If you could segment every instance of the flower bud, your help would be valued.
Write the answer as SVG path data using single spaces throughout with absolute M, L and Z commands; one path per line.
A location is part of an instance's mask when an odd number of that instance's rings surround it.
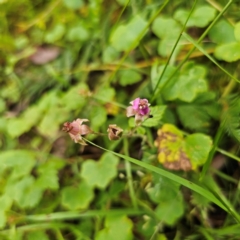
M 120 139 L 122 135 L 123 129 L 122 129 L 115 124 L 110 124 L 107 130 L 108 134 L 109 141 L 110 140 L 118 140 Z

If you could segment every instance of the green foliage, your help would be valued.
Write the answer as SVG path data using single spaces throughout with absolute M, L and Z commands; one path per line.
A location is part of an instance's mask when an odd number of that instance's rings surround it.
M 124 25 L 121 25 L 116 28 L 113 32 L 111 36 L 110 41 L 112 45 L 116 50 L 121 51 L 126 51 L 135 46 L 138 44 L 138 38 L 143 35 L 145 34 L 145 29 L 147 25 L 147 22 L 140 16 L 136 15 L 130 22 Z
M 151 111 L 151 113 L 152 117 L 145 120 L 142 125 L 148 127 L 158 126 L 159 125 L 165 111 L 166 107 L 167 106 L 153 106 L 155 107 L 150 107 Z
M 238 98 L 234 98 L 230 103 L 228 109 L 224 112 L 223 117 L 223 127 L 228 134 L 239 142 L 240 142 L 240 128 L 239 115 L 240 99 Z
M 98 163 L 93 160 L 89 160 L 82 164 L 82 167 L 80 175 L 89 185 L 93 187 L 97 187 L 102 189 L 106 188 L 106 187 L 113 178 L 116 177 L 117 173 L 117 169 L 118 159 L 113 155 L 108 153 L 104 153 Z
M 183 198 L 179 190 L 180 185 L 166 179 L 167 178 L 160 177 L 156 183 L 152 188 L 148 189 L 148 193 L 150 197 L 154 202 L 158 204 L 155 210 L 157 216 L 159 220 L 164 222 L 168 224 L 168 225 L 172 225 L 183 215 L 184 211 L 184 205 Z
M 238 210 L 240 193 L 237 183 L 239 173 L 237 166 L 240 135 L 238 85 L 239 71 L 240 25 L 237 13 L 239 7 L 236 1 L 135 1 L 69 0 L 53 1 L 2 0 L 1 5 L 1 29 L 0 48 L 4 50 L 0 54 L 1 67 L 0 92 L 0 239 L 6 240 L 85 239 L 128 239 L 240 239 Z M 91 134 L 84 135 L 88 146 L 76 145 L 68 135 L 76 132 L 78 127 L 61 131 L 64 122 L 71 122 L 77 118 L 90 120 L 86 123 L 92 130 Z M 128 119 L 125 112 L 129 102 L 139 97 L 148 99 L 150 105 L 150 116 L 136 124 L 134 115 Z M 123 129 L 122 137 L 116 141 L 109 141 L 107 129 L 111 123 Z M 214 57 L 222 62 L 217 62 Z
M 187 23 L 187 27 L 191 27 L 195 26 L 200 27 L 204 27 L 208 25 L 214 18 L 216 14 L 216 10 L 215 9 L 211 7 L 206 5 L 201 5 L 203 6 L 196 7 L 193 12 L 188 22 Z M 177 10 L 174 16 L 174 18 L 180 22 L 180 23 L 184 24 L 187 19 L 187 18 L 190 13 L 189 11 L 182 9 L 178 9 L 180 10 Z
M 207 82 L 205 78 L 206 74 L 206 69 L 202 66 L 196 65 L 192 62 L 187 63 L 180 72 L 176 73 L 169 83 L 168 80 L 172 75 L 175 71 L 176 68 L 171 66 L 167 68 L 161 80 L 159 85 L 159 89 L 163 89 L 163 97 L 167 100 L 174 100 L 178 99 L 187 102 L 192 102 L 199 94 L 207 91 L 208 87 Z M 152 82 L 153 88 L 155 87 L 157 82 L 162 74 L 164 66 L 156 67 L 156 65 L 152 71 Z
M 89 205 L 94 196 L 92 188 L 85 182 L 83 181 L 77 186 L 69 186 L 62 189 L 62 204 L 69 209 L 73 210 L 80 209 L 86 209 Z
M 133 239 L 132 231 L 133 225 L 133 224 L 129 218 L 126 217 L 128 216 L 122 215 L 123 216 L 119 215 L 121 216 L 107 217 L 105 220 L 105 228 L 99 231 L 95 239 L 98 240 L 108 240 L 112 239 L 121 240 L 129 240 Z

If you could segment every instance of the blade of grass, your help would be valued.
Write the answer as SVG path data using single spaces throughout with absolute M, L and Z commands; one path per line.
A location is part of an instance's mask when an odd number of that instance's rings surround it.
M 132 175 L 131 164 L 129 161 L 125 161 L 125 165 L 127 177 L 128 184 L 130 196 L 133 206 L 136 209 L 138 209 L 137 200 L 136 195 L 134 190 L 133 181 Z M 128 148 L 129 149 L 128 141 L 125 137 L 123 140 L 124 151 L 125 155 L 129 156 L 129 152 Z
M 158 89 L 159 87 L 159 85 L 164 74 L 171 59 L 181 37 L 183 32 L 184 32 L 185 29 L 188 21 L 194 9 L 197 2 L 197 0 L 195 0 L 191 10 L 185 22 L 177 39 L 170 54 L 169 58 L 168 58 L 163 70 L 158 80 L 154 90 L 153 91 L 153 95 L 150 101 L 150 102 L 154 102 L 153 101 L 156 97 L 157 96 L 157 92 L 159 92 L 162 90 Z
M 231 78 L 240 83 L 240 80 L 239 80 L 225 69 L 221 66 L 219 65 L 217 61 L 206 52 L 203 48 L 204 47 L 202 47 L 190 37 L 187 33 L 183 32 L 182 35 L 190 42 L 199 50 L 207 57 L 220 69 Z
M 48 214 L 31 215 L 20 217 L 24 221 L 35 221 L 33 222 L 46 221 L 65 220 L 71 219 L 88 218 L 98 216 L 110 216 L 122 214 L 129 215 L 141 215 L 145 213 L 144 211 L 135 209 L 115 209 L 113 210 L 108 210 L 110 211 L 104 210 L 94 210 L 83 212 L 74 211 L 64 212 L 59 212 Z
M 153 96 L 152 99 L 155 99 L 158 94 L 163 90 L 166 85 L 170 83 L 170 81 L 174 75 L 178 72 L 183 65 L 188 59 L 194 51 L 196 48 L 194 45 L 193 48 L 187 53 L 185 57 L 182 61 L 177 67 L 175 70 L 164 83 L 161 88 L 162 89 L 157 90 Z M 218 15 L 214 20 L 208 27 L 200 37 L 197 42 L 198 43 L 200 43 L 202 41 L 209 31 L 220 18 L 223 15 L 233 2 L 233 0 L 230 0 L 226 5 L 224 8 Z
M 205 189 L 199 185 L 192 182 L 176 175 L 163 169 L 158 168 L 154 166 L 130 157 L 114 152 L 97 145 L 90 141 L 86 139 L 85 140 L 90 144 L 103 150 L 111 153 L 119 157 L 129 161 L 148 170 L 156 173 L 181 184 L 182 185 L 198 193 L 217 205 L 224 210 L 233 216 L 236 220 L 240 222 L 240 218 L 234 209 L 233 209 L 227 205 L 226 204 L 224 200 L 218 198 L 219 196 L 216 197 L 215 194 L 210 191 L 206 189 Z

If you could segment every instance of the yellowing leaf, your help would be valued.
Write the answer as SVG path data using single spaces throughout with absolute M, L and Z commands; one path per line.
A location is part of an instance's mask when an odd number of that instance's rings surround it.
M 155 142 L 158 149 L 158 158 L 159 162 L 163 164 L 163 166 L 169 169 L 174 170 L 181 170 L 188 171 L 194 169 L 203 164 L 204 164 L 207 159 L 209 153 L 211 149 L 212 143 L 211 138 L 206 135 L 198 133 L 189 135 L 185 138 L 182 132 L 173 125 L 169 124 L 164 124 L 162 128 L 158 130 L 158 137 Z

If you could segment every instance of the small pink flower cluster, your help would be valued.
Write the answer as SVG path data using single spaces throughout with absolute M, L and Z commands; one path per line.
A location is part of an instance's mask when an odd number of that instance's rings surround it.
M 130 104 L 133 106 L 129 106 L 127 109 L 127 117 L 135 116 L 135 121 L 137 125 L 140 125 L 142 121 L 144 121 L 146 117 L 149 117 L 150 111 L 150 107 L 149 109 L 150 104 L 149 104 L 147 99 L 143 99 L 137 98 L 136 99 L 130 102 Z
M 62 130 L 68 133 L 73 141 L 75 141 L 75 143 L 79 143 L 82 145 L 87 145 L 85 141 L 83 140 L 82 136 L 92 133 L 95 133 L 86 125 L 82 123 L 87 122 L 90 120 L 86 119 L 77 119 L 72 122 L 64 122 Z M 135 122 L 137 126 L 141 124 L 148 116 L 149 118 L 150 111 L 149 104 L 147 99 L 143 99 L 137 98 L 129 103 L 133 106 L 131 106 L 127 107 L 127 111 L 126 113 L 127 117 L 135 116 Z M 119 140 L 122 135 L 123 129 L 122 129 L 115 124 L 110 124 L 107 130 L 109 140 Z

